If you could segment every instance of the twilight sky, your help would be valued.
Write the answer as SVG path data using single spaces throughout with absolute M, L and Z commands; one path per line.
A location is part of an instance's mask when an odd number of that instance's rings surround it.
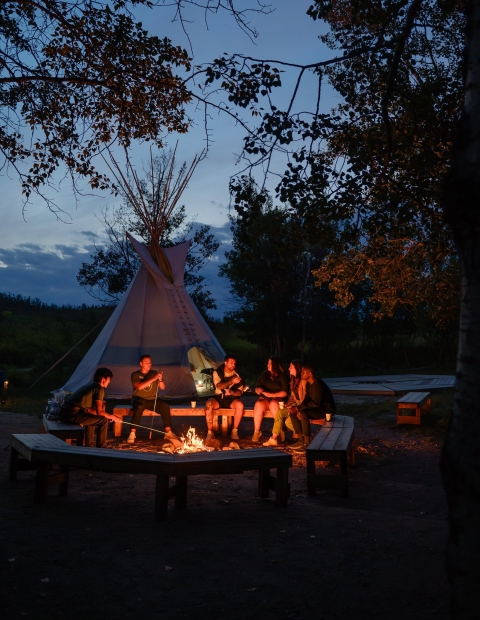
M 97 217 L 103 207 L 120 205 L 121 200 L 109 194 L 85 195 L 76 201 L 67 183 L 61 184 L 58 192 L 49 194 L 66 213 L 64 221 L 58 221 L 38 198 L 34 198 L 23 216 L 20 186 L 12 172 L 11 178 L 0 176 L 1 208 L 0 270 L 0 291 L 39 298 L 43 302 L 61 304 L 96 303 L 78 284 L 76 276 L 82 262 L 88 261 L 94 237 L 100 238 L 102 227 Z M 208 29 L 200 12 L 190 14 L 196 21 L 189 25 L 189 34 L 193 47 L 195 64 L 206 62 L 226 52 L 239 52 L 259 58 L 305 63 L 331 58 L 333 54 L 318 39 L 318 35 L 326 30 L 324 24 L 312 20 L 305 14 L 311 0 L 269 0 L 274 12 L 269 15 L 251 15 L 251 22 L 260 33 L 254 44 L 225 13 L 209 16 Z M 228 281 L 218 278 L 217 271 L 229 246 L 228 206 L 229 202 L 228 184 L 230 176 L 239 171 L 235 155 L 240 153 L 244 132 L 228 118 L 215 116 L 211 120 L 213 145 L 206 159 L 199 164 L 181 201 L 185 205 L 189 218 L 209 225 L 222 245 L 213 259 L 204 270 L 211 291 L 217 302 L 218 311 L 211 313 L 218 317 L 234 307 L 228 293 Z M 170 8 L 157 8 L 153 10 L 135 10 L 135 14 L 151 34 L 168 37 L 176 44 L 188 48 L 188 42 L 178 23 L 171 23 L 172 14 Z M 205 138 L 201 115 L 190 111 L 197 123 L 188 134 L 179 137 L 177 161 L 189 161 L 202 150 Z M 308 76 L 305 85 L 299 94 L 299 105 L 305 100 L 305 108 L 312 109 L 311 99 L 315 92 L 316 80 L 308 82 Z M 281 79 L 287 88 L 274 94 L 280 104 L 291 91 L 293 77 L 285 76 Z M 147 147 L 134 147 L 132 159 L 140 165 L 149 158 Z M 322 97 L 322 112 L 330 109 L 337 101 L 325 88 Z M 256 0 L 240 0 L 238 6 L 253 6 Z M 167 144 L 174 146 L 177 136 L 172 136 Z

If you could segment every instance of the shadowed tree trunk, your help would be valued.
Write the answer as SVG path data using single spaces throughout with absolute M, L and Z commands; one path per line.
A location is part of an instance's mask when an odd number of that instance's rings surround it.
M 452 617 L 456 620 L 479 618 L 480 558 L 480 0 L 471 0 L 467 5 L 468 24 L 465 57 L 465 101 L 452 169 L 446 184 L 443 204 L 446 219 L 453 230 L 462 267 L 461 310 L 455 393 L 452 414 L 442 457 L 442 470 L 449 511 L 450 531 L 447 554 L 447 562 L 452 591 Z

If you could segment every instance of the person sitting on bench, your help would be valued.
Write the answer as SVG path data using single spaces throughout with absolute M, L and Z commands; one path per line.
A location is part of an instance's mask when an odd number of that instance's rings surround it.
M 104 390 L 109 384 L 113 374 L 108 368 L 98 368 L 94 374 L 93 381 L 81 387 L 72 394 L 66 398 L 59 412 L 60 420 L 65 423 L 77 423 L 85 427 L 85 442 L 86 446 L 94 446 L 94 430 L 97 426 L 97 432 L 96 447 L 106 447 L 107 437 L 108 421 L 120 421 L 117 417 L 106 413 L 103 408 Z
M 252 442 L 258 442 L 262 436 L 261 427 L 262 419 L 268 409 L 275 418 L 279 409 L 279 402 L 283 401 L 287 396 L 289 387 L 287 376 L 278 356 L 272 356 L 268 359 L 267 368 L 258 379 L 255 391 L 259 397 L 254 406 L 254 433 L 252 437 Z
M 302 453 L 306 452 L 306 447 L 310 442 L 311 433 L 310 430 L 310 420 L 325 420 L 326 413 L 333 415 L 337 412 L 333 396 L 330 389 L 324 381 L 315 377 L 313 367 L 309 365 L 304 365 L 302 372 L 302 380 L 306 380 L 306 394 L 297 411 L 290 414 L 290 419 L 294 428 L 295 432 L 298 436 L 298 441 L 290 447 L 291 450 Z
M 207 440 L 214 439 L 213 424 L 213 411 L 220 408 L 232 409 L 235 411 L 233 428 L 231 434 L 231 439 L 238 440 L 238 428 L 244 413 L 244 404 L 239 398 L 243 393 L 247 389 L 242 380 L 235 370 L 236 364 L 236 358 L 226 354 L 224 361 L 213 373 L 213 381 L 215 388 L 215 397 L 207 400 L 205 409 L 205 413 L 207 428 Z
M 262 445 L 269 447 L 278 446 L 278 442 L 283 442 L 285 439 L 283 428 L 284 423 L 288 420 L 291 413 L 296 413 L 298 405 L 303 401 L 306 391 L 306 381 L 301 379 L 302 369 L 302 365 L 301 361 L 296 359 L 291 361 L 288 369 L 290 376 L 290 395 L 283 409 L 278 409 L 274 422 L 272 436 L 267 442 Z M 290 428 L 294 428 L 293 427 L 290 421 Z
M 133 414 L 131 423 L 134 425 L 139 425 L 144 410 L 154 411 L 161 415 L 165 432 L 164 437 L 167 439 L 178 440 L 177 436 L 172 432 L 170 408 L 168 404 L 158 398 L 158 389 L 165 390 L 165 383 L 163 379 L 163 373 L 156 370 L 152 370 L 152 361 L 150 355 L 142 355 L 140 358 L 140 370 L 134 371 L 131 376 L 133 388 L 132 404 Z M 136 438 L 136 429 L 133 427 L 126 442 L 130 443 L 134 443 Z

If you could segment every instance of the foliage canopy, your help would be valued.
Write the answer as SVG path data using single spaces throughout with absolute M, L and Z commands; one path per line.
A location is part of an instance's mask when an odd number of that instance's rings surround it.
M 333 225 L 326 263 L 317 272 L 318 284 L 329 282 L 339 304 L 350 303 L 356 283 L 365 280 L 372 288 L 376 317 L 391 316 L 398 308 L 414 312 L 425 305 L 439 327 L 445 327 L 458 317 L 457 297 L 459 273 L 452 236 L 443 219 L 440 204 L 442 184 L 448 170 L 451 151 L 462 100 L 461 59 L 465 21 L 463 2 L 455 0 L 371 1 L 367 0 L 315 0 L 308 12 L 313 19 L 323 19 L 331 30 L 320 39 L 338 53 L 330 60 L 303 65 L 262 60 L 238 55 L 220 58 L 211 66 L 208 80 L 219 80 L 232 102 L 262 117 L 257 130 L 246 137 L 243 154 L 247 167 L 263 166 L 270 172 L 275 151 L 286 154 L 290 159 L 276 191 L 283 202 L 301 217 L 319 217 Z M 297 70 L 297 84 L 285 109 L 277 107 L 271 90 L 281 85 L 281 72 Z M 296 102 L 301 82 L 310 70 L 318 76 L 318 90 L 307 113 Z M 330 114 L 321 112 L 321 86 L 327 80 L 343 100 Z

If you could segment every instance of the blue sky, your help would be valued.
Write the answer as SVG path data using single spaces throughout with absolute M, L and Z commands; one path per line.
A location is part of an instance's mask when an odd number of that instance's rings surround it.
M 103 207 L 119 205 L 120 200 L 110 195 L 85 195 L 76 201 L 69 187 L 62 183 L 57 192 L 51 192 L 59 206 L 66 212 L 64 221 L 57 220 L 39 199 L 34 199 L 23 214 L 20 187 L 15 177 L 2 176 L 0 180 L 1 197 L 0 291 L 36 297 L 47 303 L 89 304 L 95 302 L 78 284 L 76 276 L 82 262 L 88 261 L 94 235 L 101 235 L 102 227 L 97 217 Z M 311 0 L 272 0 L 271 7 L 276 10 L 269 15 L 252 15 L 250 19 L 260 33 L 254 45 L 225 13 L 210 16 L 207 29 L 201 13 L 190 13 L 196 21 L 188 26 L 196 63 L 206 62 L 226 52 L 239 52 L 261 58 L 304 63 L 330 58 L 333 54 L 318 41 L 318 36 L 324 29 L 323 25 L 310 19 L 305 13 Z M 199 164 L 182 199 L 190 219 L 209 225 L 222 245 L 214 258 L 203 271 L 218 305 L 217 317 L 234 307 L 228 292 L 228 281 L 218 278 L 217 273 L 225 252 L 230 246 L 228 181 L 239 170 L 235 157 L 240 153 L 244 134 L 230 119 L 214 116 L 210 122 L 213 144 L 207 158 Z M 157 8 L 152 11 L 141 9 L 135 13 L 152 34 L 169 37 L 176 44 L 188 47 L 188 42 L 178 23 L 171 23 L 172 12 L 167 8 Z M 193 114 L 197 123 L 188 134 L 179 138 L 177 159 L 190 161 L 204 146 L 204 133 L 201 116 Z M 298 101 L 311 101 L 317 81 L 306 81 Z M 277 102 L 285 101 L 294 77 L 284 76 L 285 91 L 276 94 Z M 148 149 L 135 146 L 132 157 L 139 162 L 148 160 Z M 324 91 L 322 111 L 330 109 L 336 102 L 331 93 Z M 252 6 L 256 0 L 240 0 L 239 6 Z M 174 146 L 176 136 L 169 140 L 169 146 Z

